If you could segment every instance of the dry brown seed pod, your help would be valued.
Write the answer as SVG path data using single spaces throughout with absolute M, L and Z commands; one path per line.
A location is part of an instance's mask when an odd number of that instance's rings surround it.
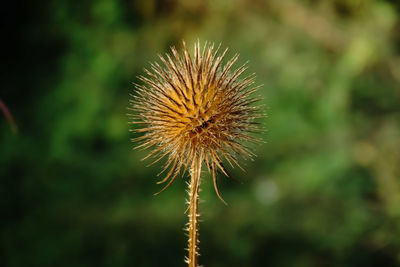
M 223 164 L 224 159 L 231 166 L 239 166 L 238 155 L 252 158 L 253 152 L 243 144 L 249 141 L 260 141 L 250 134 L 260 130 L 256 119 L 261 117 L 260 107 L 253 105 L 261 98 L 253 96 L 259 86 L 253 87 L 255 76 L 251 75 L 244 78 L 239 78 L 246 69 L 246 64 L 232 71 L 232 67 L 238 58 L 237 54 L 224 65 L 221 63 L 228 49 L 219 54 L 220 46 L 214 50 L 214 45 L 206 44 L 201 50 L 199 43 L 195 44 L 193 58 L 190 54 L 184 42 L 182 55 L 173 46 L 171 50 L 172 54 L 160 55 L 161 65 L 157 63 L 151 64 L 150 70 L 145 69 L 146 76 L 139 77 L 143 84 L 136 86 L 136 93 L 131 100 L 130 110 L 136 112 L 130 115 L 132 124 L 139 124 L 143 126 L 133 130 L 143 135 L 133 140 L 140 143 L 136 148 L 145 149 L 153 149 L 145 158 L 154 158 L 153 164 L 161 159 L 166 158 L 163 171 L 169 170 L 165 177 L 159 183 L 167 183 L 161 192 L 171 185 L 180 172 L 190 170 L 191 179 L 189 185 L 189 256 L 187 260 L 190 266 L 197 266 L 197 221 L 198 213 L 197 209 L 201 167 L 203 162 L 212 174 L 215 191 L 220 199 L 224 202 L 218 189 L 216 174 L 218 170 L 229 176 Z

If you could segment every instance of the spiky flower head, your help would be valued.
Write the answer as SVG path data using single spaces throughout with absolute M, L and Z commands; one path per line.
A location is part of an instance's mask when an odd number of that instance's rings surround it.
M 254 74 L 240 79 L 241 74 L 247 69 L 246 64 L 232 71 L 232 67 L 238 58 L 237 54 L 224 65 L 221 63 L 228 49 L 219 54 L 219 47 L 214 50 L 214 46 L 206 43 L 201 50 L 199 43 L 195 44 L 193 58 L 183 42 L 183 53 L 179 54 L 175 48 L 171 48 L 172 54 L 159 55 L 162 65 L 157 63 L 151 64 L 151 70 L 144 69 L 147 76 L 139 76 L 144 85 L 136 85 L 137 93 L 131 101 L 131 109 L 138 114 L 130 114 L 133 124 L 145 124 L 142 128 L 132 130 L 144 134 L 133 140 L 142 142 L 137 148 L 147 149 L 153 146 L 153 150 L 144 158 L 155 157 L 154 163 L 167 156 L 163 171 L 170 169 L 166 176 L 160 183 L 169 181 L 162 191 L 172 183 L 180 172 L 189 168 L 197 162 L 200 166 L 204 162 L 208 169 L 213 175 L 214 187 L 221 200 L 216 181 L 216 173 L 218 169 L 228 176 L 227 172 L 223 164 L 223 158 L 232 166 L 236 165 L 240 167 L 238 160 L 239 154 L 245 158 L 253 156 L 252 152 L 243 143 L 249 141 L 259 141 L 249 134 L 259 130 L 255 119 L 260 117 L 259 107 L 252 105 L 260 99 L 252 95 L 259 87 L 250 87 L 254 82 Z

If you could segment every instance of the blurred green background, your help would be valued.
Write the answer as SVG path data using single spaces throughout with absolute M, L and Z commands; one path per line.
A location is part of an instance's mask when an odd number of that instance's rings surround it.
M 239 183 L 219 175 L 220 189 L 229 206 L 224 206 L 214 192 L 210 176 L 204 172 L 201 196 L 200 263 L 211 266 L 400 266 L 400 2 L 396 0 L 308 0 L 300 1 L 224 0 L 192 1 L 176 0 L 116 1 L 108 0 L 86 1 L 11 2 L 1 10 L 2 53 L 0 98 L 13 114 L 18 130 L 14 131 L 0 112 L 0 203 L 1 207 L 0 266 L 184 266 L 187 242 L 183 229 L 186 223 L 185 206 L 187 177 L 180 179 L 159 196 L 153 196 L 161 187 L 155 184 L 161 164 L 148 168 L 141 159 L 147 152 L 132 150 L 127 121 L 128 94 L 135 90 L 130 82 L 139 82 L 136 77 L 172 45 L 179 47 L 184 39 L 191 48 L 196 40 L 214 42 L 230 49 L 228 58 L 238 51 L 241 55 L 238 64 L 250 60 L 248 74 L 256 72 L 268 115 L 262 122 L 268 130 L 262 137 L 267 143 L 253 147 L 258 157 L 245 163 L 246 173 L 236 169 L 230 170 Z

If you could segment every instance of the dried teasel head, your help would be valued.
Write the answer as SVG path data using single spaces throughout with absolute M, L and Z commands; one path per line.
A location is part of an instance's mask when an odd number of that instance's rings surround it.
M 259 87 L 253 87 L 255 76 L 251 75 L 240 79 L 241 74 L 247 69 L 246 64 L 232 71 L 232 67 L 238 58 L 237 54 L 224 65 L 221 63 L 228 49 L 219 54 L 219 47 L 214 50 L 214 46 L 206 43 L 201 50 L 199 43 L 195 44 L 193 58 L 183 42 L 183 54 L 179 54 L 173 46 L 171 50 L 172 54 L 160 55 L 161 65 L 157 63 L 151 64 L 151 70 L 144 69 L 147 76 L 139 76 L 144 85 L 136 85 L 137 95 L 132 96 L 129 109 L 135 111 L 135 114 L 130 114 L 133 124 L 143 124 L 142 128 L 132 130 L 144 134 L 133 140 L 142 142 L 136 147 L 143 149 L 154 148 L 145 158 L 154 157 L 154 163 L 167 156 L 163 171 L 169 169 L 165 178 L 158 183 L 168 182 L 161 192 L 170 185 L 181 171 L 190 168 L 194 161 L 204 162 L 208 169 L 212 174 L 216 192 L 221 199 L 216 180 L 216 173 L 218 169 L 225 175 L 229 176 L 223 164 L 223 159 L 232 166 L 236 165 L 240 167 L 238 157 L 250 158 L 254 155 L 249 148 L 243 144 L 249 141 L 260 141 L 250 134 L 259 130 L 258 124 L 255 120 L 261 117 L 260 107 L 253 105 L 261 98 L 253 96 Z

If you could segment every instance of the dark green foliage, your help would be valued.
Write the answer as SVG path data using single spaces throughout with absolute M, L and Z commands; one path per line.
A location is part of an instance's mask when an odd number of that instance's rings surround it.
M 182 232 L 185 222 L 185 179 L 179 179 L 166 191 L 156 197 L 151 195 L 162 188 L 154 183 L 161 164 L 147 169 L 141 159 L 146 152 L 133 151 L 125 113 L 133 82 L 139 82 L 136 76 L 171 45 L 180 45 L 183 38 L 191 48 L 197 38 L 223 44 L 241 53 L 239 65 L 249 58 L 249 73 L 257 72 L 257 82 L 264 85 L 260 91 L 264 98 L 268 117 L 261 122 L 268 130 L 262 137 L 267 143 L 253 148 L 258 156 L 254 162 L 245 162 L 246 174 L 235 168 L 229 172 L 243 184 L 219 176 L 220 190 L 229 207 L 224 206 L 214 193 L 211 177 L 204 173 L 201 196 L 205 200 L 201 205 L 201 264 L 212 266 L 399 266 L 400 262 L 400 60 L 399 40 L 400 10 L 397 1 L 352 1 L 348 0 L 290 1 L 176 1 L 113 1 L 109 0 L 72 2 L 63 0 L 35 2 L 24 5 L 12 4 L 4 9 L 2 19 L 3 40 L 0 97 L 12 113 L 19 131 L 14 134 L 5 118 L 0 112 L 0 205 L 1 209 L 0 266 L 184 266 L 183 258 L 186 239 Z

